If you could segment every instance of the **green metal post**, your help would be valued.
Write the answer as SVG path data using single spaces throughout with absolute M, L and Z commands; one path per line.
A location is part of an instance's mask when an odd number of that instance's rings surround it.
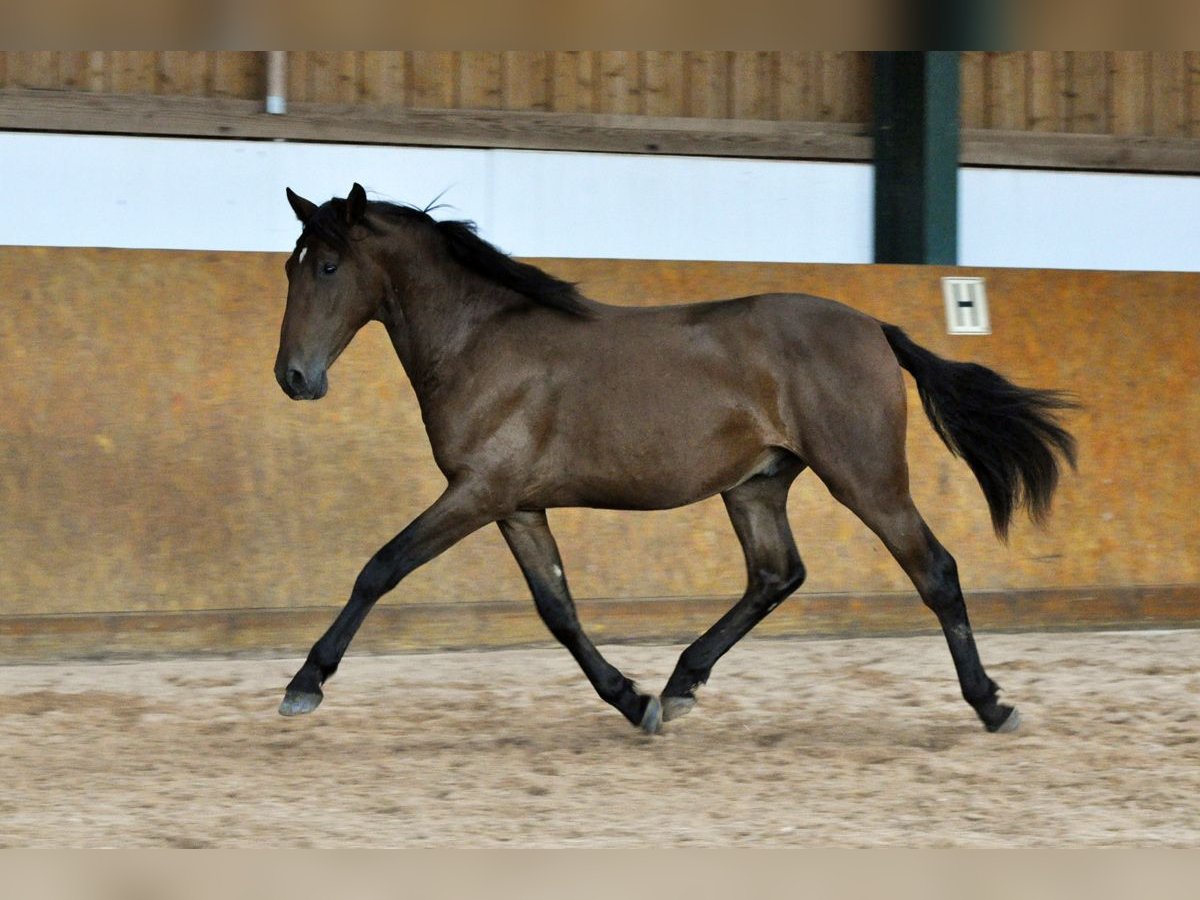
M 875 261 L 881 263 L 920 263 L 957 264 L 957 176 L 959 149 L 958 107 L 959 103 L 958 51 L 876 52 L 874 77 L 875 197 Z

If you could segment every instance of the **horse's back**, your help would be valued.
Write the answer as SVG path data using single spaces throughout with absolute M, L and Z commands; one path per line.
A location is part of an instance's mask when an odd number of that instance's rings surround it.
M 829 384 L 846 389 L 879 376 L 894 382 L 900 371 L 877 318 L 832 299 L 801 293 L 766 293 L 722 300 L 647 309 L 644 317 L 634 316 L 636 329 L 644 331 L 647 338 L 663 348 L 709 342 L 724 347 L 730 362 L 745 370 L 761 366 L 796 384 Z M 645 327 L 653 320 L 658 327 Z
M 848 395 L 851 407 L 870 403 L 879 386 L 898 378 L 898 369 L 875 319 L 834 301 L 802 294 L 764 294 L 695 304 L 625 309 L 613 308 L 595 319 L 572 323 L 560 317 L 525 344 L 532 367 L 523 378 L 539 387 L 524 394 L 526 430 L 546 436 L 538 451 L 537 480 L 556 483 L 545 497 L 546 505 L 677 506 L 723 490 L 751 475 L 769 455 L 782 450 L 804 459 Z M 549 471 L 574 473 L 568 486 Z

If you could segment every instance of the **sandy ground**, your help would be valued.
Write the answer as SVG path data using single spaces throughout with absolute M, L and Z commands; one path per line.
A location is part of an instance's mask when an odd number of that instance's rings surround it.
M 0 799 L 0 845 L 15 847 L 907 846 L 1200 846 L 1200 631 L 980 636 L 985 663 L 1024 717 L 1016 735 L 988 735 L 958 696 L 947 650 L 938 637 L 828 641 L 746 640 L 719 665 L 695 712 L 653 738 L 642 735 L 596 698 L 565 651 L 555 649 L 349 658 L 327 686 L 325 705 L 308 717 L 284 720 L 274 709 L 299 660 L 201 660 L 20 666 L 1 669 L 0 752 L 5 780 Z M 605 647 L 608 658 L 645 685 L 661 685 L 681 648 L 661 646 Z

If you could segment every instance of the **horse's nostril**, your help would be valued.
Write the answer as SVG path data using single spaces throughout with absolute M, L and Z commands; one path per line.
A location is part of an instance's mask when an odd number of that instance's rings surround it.
M 290 368 L 287 373 L 287 384 L 293 391 L 298 393 L 304 390 L 306 386 L 306 381 L 305 377 L 301 371 L 295 368 Z

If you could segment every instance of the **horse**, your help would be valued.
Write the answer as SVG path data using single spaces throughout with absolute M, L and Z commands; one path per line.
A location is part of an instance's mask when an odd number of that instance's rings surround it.
M 941 625 L 964 697 L 989 732 L 1014 731 L 1020 718 L 981 665 L 953 557 L 934 536 L 911 499 L 905 449 L 907 404 L 902 369 L 914 378 L 926 416 L 946 446 L 972 469 L 986 499 L 996 535 L 1005 539 L 1015 510 L 1024 508 L 1037 523 L 1046 518 L 1064 461 L 1075 467 L 1075 441 L 1061 423 L 1061 411 L 1078 405 L 1068 393 L 1020 387 L 988 367 L 943 359 L 911 340 L 903 330 L 834 301 L 803 294 L 766 294 L 672 306 L 620 307 L 589 300 L 576 286 L 508 255 L 483 239 L 470 221 L 436 220 L 427 209 L 374 200 L 356 182 L 347 196 L 318 205 L 287 189 L 287 198 L 303 229 L 285 266 L 288 288 L 274 373 L 282 390 L 294 400 L 317 400 L 328 391 L 328 370 L 364 324 L 381 322 L 414 390 L 436 464 L 448 483 L 440 497 L 370 558 L 357 577 L 348 601 L 287 686 L 278 712 L 289 717 L 314 711 L 356 632 L 375 603 L 408 574 L 478 529 L 495 522 L 522 571 L 545 627 L 571 654 L 601 698 L 650 735 L 690 711 L 717 661 L 804 582 L 806 571 L 791 534 L 786 508 L 789 486 L 807 468 L 884 543 Z M 730 610 L 683 651 L 659 696 L 645 693 L 599 652 L 580 624 L 545 510 L 566 507 L 653 511 L 686 505 L 720 494 L 745 557 L 747 588 Z

